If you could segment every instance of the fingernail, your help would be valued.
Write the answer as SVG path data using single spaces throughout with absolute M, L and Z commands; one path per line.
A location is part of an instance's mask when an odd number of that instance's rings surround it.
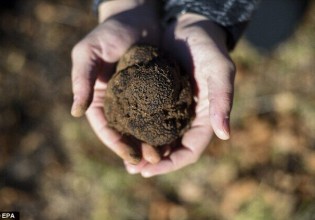
M 86 107 L 80 104 L 75 101 L 77 99 L 75 98 L 74 97 L 74 102 L 71 109 L 71 115 L 75 117 L 80 117 L 84 115 L 86 110 Z
M 142 156 L 140 152 L 136 151 L 136 148 L 135 148 L 131 146 L 127 145 L 126 148 L 127 152 L 125 153 L 128 153 L 121 156 L 125 159 L 124 160 L 128 162 L 129 164 L 134 166 L 139 165 L 140 161 L 141 163 Z
M 141 158 L 139 157 L 130 156 L 130 157 L 125 160 L 128 161 L 129 164 L 134 165 L 138 165 L 141 160 Z
M 137 170 L 136 167 L 130 166 L 126 166 L 126 169 L 129 174 L 135 174 L 139 172 Z
M 226 140 L 230 138 L 230 128 L 229 124 L 230 120 L 229 122 L 229 117 L 226 117 L 223 122 L 223 129 L 222 133 L 224 137 L 224 140 Z
M 153 176 L 150 172 L 142 171 L 144 172 L 141 172 L 142 177 L 147 178 L 149 178 Z
M 75 117 L 81 117 L 84 113 L 85 112 L 84 109 L 83 111 L 81 107 L 74 104 L 71 109 L 71 115 Z

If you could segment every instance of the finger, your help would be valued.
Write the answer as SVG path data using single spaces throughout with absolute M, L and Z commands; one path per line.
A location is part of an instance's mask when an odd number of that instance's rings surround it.
M 233 89 L 235 72 L 234 65 L 229 65 L 225 64 L 220 66 L 222 68 L 216 68 L 210 75 L 208 79 L 208 88 L 209 110 L 211 124 L 215 133 L 220 139 L 225 140 L 229 139 L 230 135 L 230 113 L 232 108 L 233 100 Z
M 89 44 L 82 41 L 75 46 L 72 52 L 72 86 L 74 98 L 73 97 L 73 102 L 71 110 L 71 114 L 76 117 L 83 116 L 85 112 L 89 106 L 92 100 L 93 94 L 93 87 L 97 76 L 98 66 L 98 60 L 95 53 L 89 45 Z
M 171 153 L 171 155 L 167 158 L 162 159 L 159 163 L 155 164 L 146 164 L 142 169 L 141 173 L 143 177 L 151 177 L 157 175 L 168 173 L 182 168 L 197 161 L 203 151 L 208 145 L 212 135 L 211 136 L 212 132 L 210 124 L 207 125 L 201 124 L 206 121 L 203 117 L 194 121 L 194 127 L 186 132 L 182 139 L 182 146 L 175 151 Z
M 136 146 L 131 146 L 124 140 L 123 136 L 114 130 L 107 126 L 107 122 L 104 116 L 103 110 L 104 109 L 100 108 L 93 107 L 88 110 L 86 114 L 89 121 L 93 129 L 102 142 L 109 148 L 125 161 L 131 164 L 138 164 L 141 159 L 141 154 Z
M 150 145 L 146 143 L 142 143 L 142 155 L 145 160 L 152 164 L 154 164 L 158 163 L 161 159 L 161 157 L 158 151 L 155 147 Z
M 194 156 L 192 152 L 188 149 L 182 148 L 184 149 L 178 150 L 179 151 L 173 153 L 172 156 L 166 159 L 161 160 L 159 163 L 155 164 L 148 164 L 142 169 L 141 174 L 142 176 L 147 178 L 152 176 L 164 174 L 175 171 L 181 168 L 194 162 L 191 158 L 195 157 Z
M 167 157 L 171 154 L 172 146 L 170 145 L 164 145 L 163 147 L 162 145 L 160 152 L 161 152 L 161 156 L 163 157 Z
M 140 173 L 142 169 L 148 162 L 146 160 L 142 159 L 138 164 L 131 164 L 128 162 L 124 161 L 125 167 L 128 173 L 132 174 L 136 174 Z

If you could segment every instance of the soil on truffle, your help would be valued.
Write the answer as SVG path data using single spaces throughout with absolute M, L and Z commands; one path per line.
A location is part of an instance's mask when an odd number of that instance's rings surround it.
M 105 94 L 104 107 L 105 115 L 110 127 L 124 134 L 131 135 L 142 141 L 154 146 L 159 146 L 169 144 L 183 135 L 183 134 L 189 126 L 193 116 L 192 103 L 193 105 L 192 91 L 189 80 L 187 75 L 181 73 L 177 65 L 165 56 L 156 48 L 144 45 L 135 46 L 128 50 L 118 63 L 116 72 L 110 80 Z

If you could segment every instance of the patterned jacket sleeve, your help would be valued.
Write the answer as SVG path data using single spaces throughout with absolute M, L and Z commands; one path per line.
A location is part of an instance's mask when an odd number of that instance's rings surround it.
M 232 50 L 235 46 L 238 40 L 241 36 L 247 24 L 250 19 L 252 14 L 256 8 L 260 0 L 164 0 L 165 4 L 164 7 L 165 11 L 164 22 L 169 22 L 174 19 L 178 16 L 185 13 L 190 12 L 199 14 L 205 16 L 216 23 L 221 26 L 227 31 L 228 35 L 228 39 L 227 44 L 229 49 Z

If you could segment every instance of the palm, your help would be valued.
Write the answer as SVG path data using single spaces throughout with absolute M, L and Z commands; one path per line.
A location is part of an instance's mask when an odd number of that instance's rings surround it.
M 140 163 L 137 167 L 132 167 L 127 165 L 127 169 L 133 173 L 141 172 L 143 176 L 151 176 L 170 172 L 181 168 L 195 162 L 208 145 L 214 132 L 220 139 L 226 139 L 229 137 L 228 124 L 227 120 L 231 109 L 233 88 L 234 70 L 233 65 L 228 56 L 224 46 L 220 47 L 219 45 L 225 45 L 224 41 L 221 35 L 216 36 L 216 31 L 223 32 L 217 26 L 200 16 L 193 15 L 186 20 L 180 20 L 166 29 L 164 40 L 164 47 L 173 57 L 179 61 L 181 65 L 187 73 L 191 74 L 194 83 L 194 95 L 196 103 L 195 112 L 196 116 L 192 123 L 191 128 L 183 135 L 180 145 L 176 147 L 170 155 L 162 160 L 157 164 L 152 164 L 144 162 Z
M 74 102 L 71 113 L 75 116 L 81 116 L 88 107 L 86 114 L 91 125 L 97 135 L 105 145 L 111 149 L 125 161 L 135 164 L 141 159 L 134 146 L 130 146 L 130 140 L 125 140 L 125 137 L 108 127 L 103 110 L 103 102 L 108 80 L 114 72 L 114 65 L 130 46 L 136 43 L 145 43 L 157 45 L 159 41 L 159 28 L 157 14 L 153 10 L 154 6 L 149 3 L 132 9 L 120 11 L 120 7 L 128 7 L 125 5 L 116 5 L 114 9 L 117 9 L 116 13 L 106 11 L 104 21 L 79 43 L 75 47 L 72 54 L 73 62 L 72 74 L 74 98 Z M 129 4 L 132 2 L 125 2 Z

